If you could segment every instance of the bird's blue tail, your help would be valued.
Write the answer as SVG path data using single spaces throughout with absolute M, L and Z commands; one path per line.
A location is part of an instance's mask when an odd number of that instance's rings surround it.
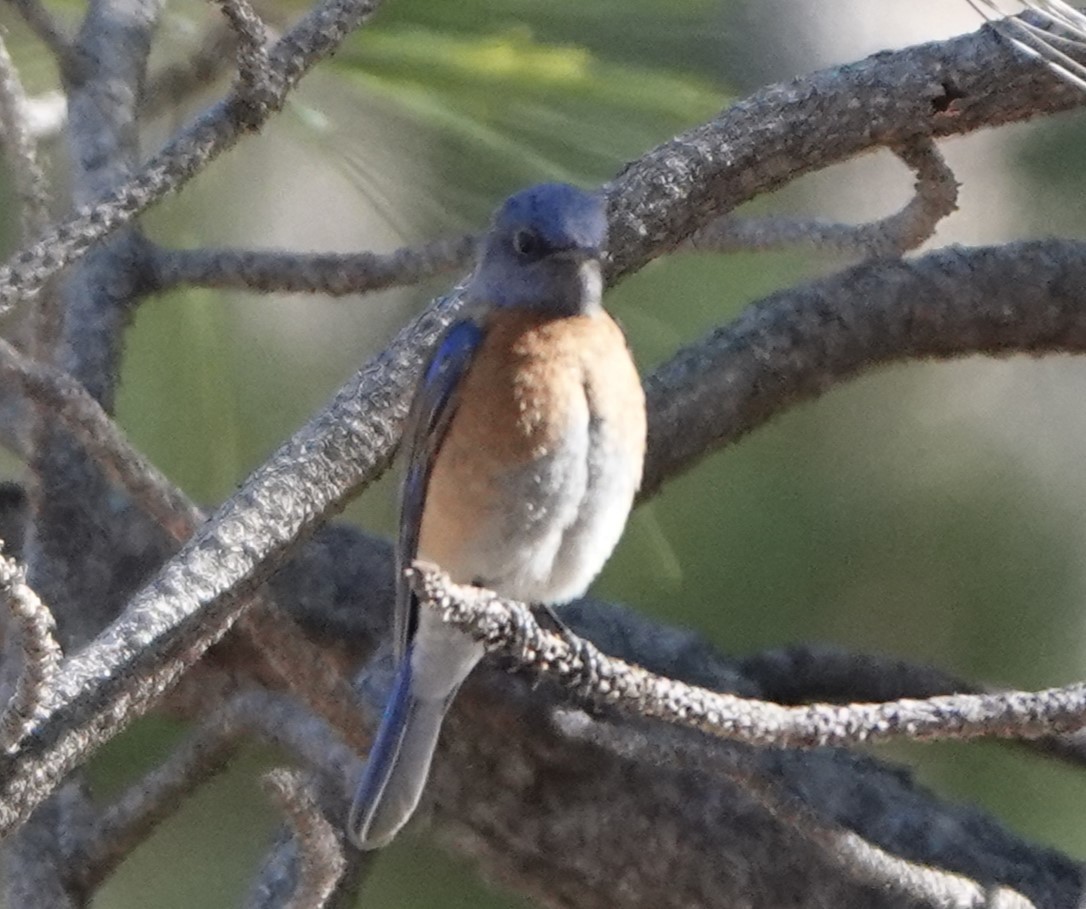
M 391 840 L 415 811 L 425 785 L 444 716 L 451 697 L 430 700 L 419 698 L 412 690 L 411 652 L 401 660 L 387 704 L 352 805 L 347 828 L 350 838 L 358 848 L 365 850 L 381 848 Z

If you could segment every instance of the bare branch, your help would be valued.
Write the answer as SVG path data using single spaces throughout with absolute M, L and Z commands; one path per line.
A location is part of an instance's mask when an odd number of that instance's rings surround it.
M 421 601 L 438 610 L 442 620 L 470 634 L 489 651 L 511 658 L 517 666 L 556 681 L 597 708 L 617 707 L 636 716 L 654 718 L 752 745 L 794 747 L 842 746 L 896 739 L 965 739 L 981 737 L 1030 738 L 1086 726 L 1086 682 L 1032 693 L 1018 692 L 978 695 L 957 695 L 871 704 L 785 706 L 718 693 L 649 673 L 645 669 L 605 655 L 589 642 L 572 636 L 563 637 L 541 629 L 528 606 L 476 587 L 454 585 L 435 567 L 416 564 L 410 571 L 410 582 Z
M 208 86 L 230 69 L 237 45 L 237 34 L 227 26 L 219 25 L 204 34 L 185 58 L 167 66 L 152 75 L 149 79 L 140 103 L 141 113 L 147 118 L 156 117 L 164 111 L 176 107 L 198 91 Z
M 38 241 L 14 256 L 0 271 L 0 309 L 8 308 L 19 300 L 36 294 L 50 277 L 85 253 L 93 244 L 130 221 L 154 202 L 179 189 L 210 161 L 229 148 L 246 132 L 257 129 L 315 63 L 333 51 L 350 31 L 362 24 L 375 10 L 380 0 L 323 0 L 272 48 L 269 57 L 269 81 L 274 87 L 273 96 L 258 111 L 248 109 L 246 101 L 235 91 L 174 136 L 131 180 L 91 204 L 78 209 L 71 218 L 46 232 Z
M 561 730 L 572 738 L 594 744 L 627 759 L 654 766 L 679 762 L 715 776 L 726 778 L 737 784 L 761 807 L 817 848 L 825 861 L 837 867 L 857 883 L 869 885 L 933 909 L 959 909 L 963 907 L 1032 909 L 1033 903 L 1009 887 L 991 887 L 968 877 L 897 856 L 854 832 L 824 819 L 786 788 L 785 781 L 760 769 L 758 755 L 749 749 L 720 747 L 720 743 L 672 729 L 661 735 L 647 735 L 642 729 L 590 719 L 582 711 L 560 711 L 554 716 Z
M 267 27 L 248 0 L 214 0 L 236 35 L 236 54 L 239 76 L 239 91 L 249 105 L 261 108 L 274 102 L 272 81 L 273 77 L 267 46 Z M 260 120 L 267 116 L 268 110 L 258 114 Z
M 128 789 L 87 828 L 70 857 L 72 870 L 83 887 L 93 890 L 124 860 L 134 847 L 148 837 L 159 824 L 177 810 L 183 798 L 223 770 L 235 751 L 239 730 L 225 720 L 225 711 L 212 716 L 170 753 L 166 761 Z
M 71 48 L 70 38 L 65 34 L 56 21 L 40 0 L 13 0 L 14 4 L 29 27 L 42 42 L 55 56 L 62 67 L 67 63 Z
M 296 888 L 286 906 L 290 909 L 320 909 L 325 906 L 335 890 L 346 868 L 343 842 L 339 831 L 324 816 L 311 789 L 311 785 L 301 773 L 278 769 L 263 776 L 264 789 L 288 817 L 297 845 L 297 861 L 300 867 L 296 873 Z
M 1066 240 L 971 249 L 945 248 L 916 259 L 860 265 L 802 287 L 776 293 L 746 308 L 735 321 L 679 352 L 646 380 L 650 445 L 641 497 L 653 495 L 665 480 L 678 474 L 707 454 L 733 442 L 797 401 L 813 398 L 846 379 L 878 365 L 909 359 L 948 358 L 977 353 L 1069 352 L 1086 350 L 1086 245 Z
M 23 565 L 0 553 L 0 591 L 12 616 L 21 641 L 22 666 L 13 695 L 0 716 L 0 750 L 11 752 L 39 718 L 42 707 L 54 682 L 62 656 L 61 649 L 55 638 L 55 622 L 51 613 L 27 584 Z
M 997 692 L 1002 689 L 972 683 L 936 668 L 882 655 L 857 653 L 826 645 L 797 645 L 757 654 L 742 661 L 743 672 L 757 684 L 765 700 L 789 705 L 815 701 L 841 703 L 927 698 L 939 695 L 959 693 L 977 694 Z M 1031 751 L 1086 768 L 1086 730 L 1072 733 L 1022 740 L 1020 744 Z
M 260 607 L 247 611 L 238 626 L 247 634 L 258 649 L 262 659 L 270 665 L 291 692 L 331 725 L 357 753 L 366 753 L 373 739 L 364 721 L 364 712 L 351 684 L 334 663 L 327 652 L 304 635 L 288 614 L 266 603 L 261 603 Z
M 202 518 L 201 514 L 169 480 L 130 444 L 118 426 L 81 385 L 66 373 L 23 356 L 8 343 L 0 339 L 0 373 L 10 381 L 17 382 L 31 401 L 52 414 L 75 435 L 111 478 L 178 541 L 186 539 Z
M 708 223 L 761 193 L 773 190 L 798 177 L 881 146 L 900 147 L 922 135 L 937 139 L 1086 104 L 1086 95 L 1063 82 L 1032 60 L 1023 58 L 986 28 L 972 35 L 878 55 L 861 62 L 765 88 L 713 119 L 648 152 L 606 186 L 611 205 L 610 239 L 612 282 L 665 251 L 674 249 Z M 998 90 L 990 78 L 992 72 L 1001 73 Z
M 160 290 L 183 285 L 235 289 L 253 292 L 295 292 L 318 293 L 334 296 L 365 293 L 392 287 L 412 285 L 438 275 L 461 270 L 469 264 L 474 253 L 476 237 L 469 235 L 438 240 L 417 248 L 405 247 L 388 254 L 369 253 L 341 254 L 302 254 L 237 250 L 178 250 L 158 249 L 154 255 L 154 284 Z
M 917 139 L 896 150 L 896 154 L 916 172 L 915 195 L 900 212 L 870 224 L 850 225 L 789 218 L 767 218 L 757 219 L 726 216 L 699 230 L 685 244 L 687 248 L 697 251 L 720 252 L 769 249 L 787 245 L 804 245 L 830 249 L 847 254 L 858 254 L 866 258 L 886 258 L 899 256 L 919 246 L 933 235 L 939 221 L 956 210 L 958 185 L 952 172 L 930 139 Z

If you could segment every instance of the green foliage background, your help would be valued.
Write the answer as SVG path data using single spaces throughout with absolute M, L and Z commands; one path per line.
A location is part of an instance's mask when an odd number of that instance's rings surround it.
M 1066 360 L 898 366 L 866 376 L 790 413 L 675 481 L 638 514 L 595 590 L 669 621 L 694 627 L 725 651 L 738 654 L 799 641 L 821 641 L 933 663 L 970 678 L 1030 687 L 1058 684 L 1083 675 L 1082 470 L 1076 471 L 1073 400 L 1081 369 Z M 388 0 L 381 16 L 306 82 L 283 116 L 146 219 L 148 233 L 167 243 L 311 246 L 311 226 L 330 217 L 306 196 L 317 172 L 340 189 L 358 221 L 342 235 L 342 248 L 383 248 L 480 225 L 507 191 L 544 178 L 599 183 L 641 152 L 728 104 L 730 83 L 744 78 L 722 65 L 728 45 L 760 39 L 742 32 L 742 4 L 725 0 L 553 0 L 545 4 L 505 0 Z M 441 285 L 344 301 L 299 297 L 275 299 L 200 291 L 170 294 L 143 305 L 129 338 L 118 415 L 137 443 L 197 500 L 219 501 Z M 277 757 L 253 748 L 130 860 L 99 896 L 98 907 L 236 905 L 277 819 L 257 789 L 253 770 Z M 670 258 L 629 279 L 610 298 L 645 371 L 767 292 L 834 266 L 815 255 L 780 254 Z M 1086 788 L 1081 776 L 1006 748 L 973 745 L 884 749 L 883 756 L 906 761 L 946 797 L 978 802 L 1021 833 L 1086 859 L 1081 814 Z M 1017 235 L 1082 232 L 1083 174 L 1081 117 L 1012 133 L 1014 178 L 1027 186 L 1038 207 L 1024 212 Z M 523 901 L 490 888 L 415 832 L 383 854 L 364 905 L 510 907 Z M 105 798 L 163 755 L 182 730 L 148 720 L 105 751 L 93 766 L 94 784 Z M 171 4 L 156 53 L 160 63 L 189 53 L 214 14 L 193 0 Z M 48 89 L 56 75 L 6 8 L 13 50 L 33 91 Z M 347 518 L 386 533 L 393 527 L 392 483 L 385 480 L 351 507 Z M 183 119 L 167 115 L 146 134 L 148 151 Z M 785 210 L 805 204 L 803 187 L 758 206 Z M 304 7 L 280 0 L 263 8 L 285 22 Z M 905 190 L 878 187 L 880 210 L 903 203 Z M 276 211 L 276 231 L 262 231 L 267 211 Z M 6 249 L 15 241 L 8 207 Z

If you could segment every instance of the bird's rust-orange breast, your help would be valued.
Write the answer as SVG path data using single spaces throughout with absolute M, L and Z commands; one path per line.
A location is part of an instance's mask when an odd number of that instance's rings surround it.
M 643 392 L 620 327 L 602 310 L 594 314 L 555 319 L 524 311 L 496 312 L 489 317 L 485 337 L 459 389 L 457 408 L 435 459 L 428 488 L 420 549 L 426 557 L 448 565 L 455 564 L 458 546 L 476 522 L 485 521 L 495 482 L 505 475 L 551 454 L 571 425 L 588 423 L 590 406 L 594 417 L 608 422 L 612 431 L 630 441 L 640 461 L 644 446 L 645 426 Z

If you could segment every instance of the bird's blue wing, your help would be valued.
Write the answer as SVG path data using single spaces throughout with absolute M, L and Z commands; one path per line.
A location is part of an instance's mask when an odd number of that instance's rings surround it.
M 484 329 L 469 318 L 452 324 L 439 342 L 432 357 L 426 366 L 413 402 L 404 436 L 407 446 L 406 469 L 401 492 L 400 525 L 396 558 L 396 598 L 394 618 L 394 645 L 397 662 L 404 659 L 417 622 L 417 605 L 404 576 L 404 570 L 417 558 L 419 533 L 426 492 L 433 463 L 456 408 L 459 387 L 484 336 Z

